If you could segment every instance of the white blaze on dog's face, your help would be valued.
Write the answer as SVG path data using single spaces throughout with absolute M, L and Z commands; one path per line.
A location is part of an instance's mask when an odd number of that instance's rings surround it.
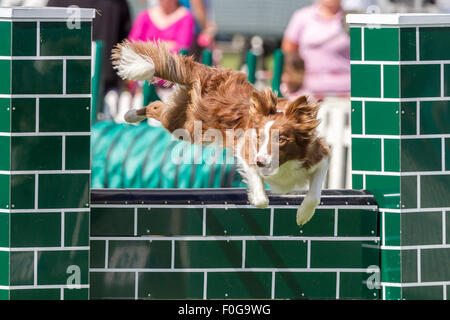
M 272 127 L 275 121 L 276 120 L 268 120 L 258 134 L 257 140 L 258 146 L 257 152 L 255 156 L 254 162 L 258 168 L 259 172 L 264 176 L 272 175 L 277 171 L 279 164 L 279 155 L 278 150 L 279 134 L 278 130 L 272 130 Z

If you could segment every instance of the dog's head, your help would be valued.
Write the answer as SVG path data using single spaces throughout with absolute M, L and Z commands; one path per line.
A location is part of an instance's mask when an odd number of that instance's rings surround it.
M 248 161 L 252 164 L 256 165 L 261 175 L 268 176 L 276 173 L 279 167 L 288 161 L 293 160 L 303 161 L 308 153 L 308 148 L 316 135 L 316 129 L 319 123 L 317 118 L 318 106 L 315 102 L 305 96 L 301 96 L 293 101 L 289 101 L 277 98 L 269 88 L 263 92 L 256 91 L 252 94 L 250 111 L 249 116 L 249 127 L 256 129 L 252 132 L 256 133 L 250 137 L 251 145 L 257 146 L 256 151 L 248 154 Z

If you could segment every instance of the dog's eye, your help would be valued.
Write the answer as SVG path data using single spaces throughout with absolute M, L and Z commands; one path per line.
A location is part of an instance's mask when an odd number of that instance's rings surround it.
M 287 138 L 283 136 L 279 136 L 277 140 L 277 142 L 278 142 L 282 143 L 288 141 L 285 139 Z

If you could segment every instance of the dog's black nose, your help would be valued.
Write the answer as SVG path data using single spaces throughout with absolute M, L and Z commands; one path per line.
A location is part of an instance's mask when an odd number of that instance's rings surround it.
M 265 167 L 264 163 L 260 161 L 256 161 L 257 166 L 260 167 Z

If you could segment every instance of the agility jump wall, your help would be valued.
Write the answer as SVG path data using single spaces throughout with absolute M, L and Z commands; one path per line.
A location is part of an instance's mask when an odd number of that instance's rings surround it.
M 281 196 L 270 196 L 270 207 L 266 209 L 257 209 L 249 205 L 246 189 L 151 189 L 143 190 L 121 189 L 93 189 L 91 193 L 91 207 L 90 299 L 118 298 L 123 299 L 315 299 L 379 299 L 380 291 L 375 285 L 379 275 L 379 257 L 378 208 L 372 195 L 361 191 L 345 190 L 337 191 L 325 190 L 314 218 L 301 230 L 295 223 L 296 212 L 304 196 L 297 195 Z
M 89 249 L 89 231 L 91 88 L 91 23 L 95 13 L 92 9 L 67 10 L 63 8 L 42 9 L 0 8 L 0 123 L 0 299 L 88 299 Z M 71 276 L 79 289 L 69 290 L 67 284 L 72 283 Z
M 249 206 L 244 189 L 184 190 L 90 190 L 90 99 L 91 23 L 95 11 L 82 9 L 80 30 L 68 28 L 67 19 L 72 15 L 64 9 L 0 9 L 0 34 L 4 40 L 0 48 L 0 299 L 105 299 L 109 298 L 146 299 L 175 298 L 336 298 L 385 299 L 446 298 L 449 283 L 449 165 L 448 86 L 448 16 L 414 16 L 415 21 L 445 22 L 445 27 L 402 24 L 408 16 L 373 16 L 354 16 L 349 20 L 352 24 L 352 78 L 353 188 L 370 190 L 325 190 L 315 217 L 301 229 L 295 225 L 295 212 L 303 199 L 301 195 L 270 196 L 270 208 L 262 210 Z M 368 29 L 366 18 L 391 23 L 378 29 Z M 381 265 L 382 291 L 377 288 Z
M 347 20 L 351 28 L 351 82 L 352 108 L 351 112 L 353 188 L 370 190 L 375 196 L 380 207 L 382 244 L 381 261 L 383 295 L 384 299 L 448 299 L 450 285 L 450 15 L 393 14 L 389 15 L 348 15 Z

